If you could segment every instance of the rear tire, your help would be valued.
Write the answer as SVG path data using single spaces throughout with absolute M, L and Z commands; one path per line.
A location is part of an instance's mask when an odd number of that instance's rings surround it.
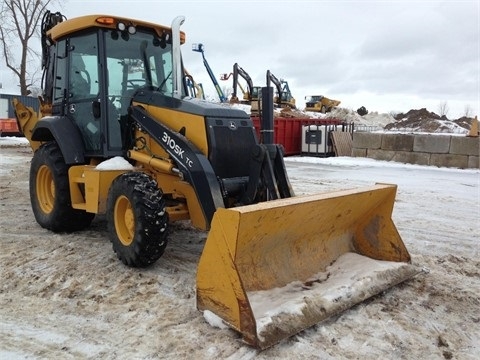
M 146 267 L 154 263 L 162 256 L 167 245 L 167 237 L 168 215 L 165 210 L 165 203 L 163 195 L 156 182 L 144 173 L 132 172 L 123 174 L 114 180 L 109 191 L 107 202 L 107 217 L 109 234 L 113 249 L 119 258 L 125 265 L 133 267 Z
M 71 204 L 68 173 L 68 167 L 58 146 L 55 142 L 50 142 L 43 145 L 34 153 L 30 170 L 30 198 L 33 212 L 36 220 L 42 227 L 55 232 L 70 232 L 80 230 L 89 226 L 95 216 L 95 214 L 72 208 Z

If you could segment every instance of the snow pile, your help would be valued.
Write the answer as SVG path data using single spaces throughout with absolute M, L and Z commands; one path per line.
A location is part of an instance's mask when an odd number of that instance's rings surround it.
M 219 316 L 208 310 L 206 310 L 202 313 L 204 318 L 210 326 L 217 328 L 223 329 L 227 329 L 228 327 Z
M 105 161 L 96 166 L 96 170 L 104 171 L 113 170 L 132 170 L 135 168 L 128 161 L 123 158 L 119 156 L 118 156 Z
M 25 145 L 28 144 L 28 140 L 26 138 L 22 137 L 13 137 L 7 136 L 9 137 L 0 137 L 0 148 L 5 147 L 20 147 Z
M 388 124 L 394 121 L 393 115 L 387 114 L 380 114 L 377 112 L 372 112 L 367 114 L 363 116 L 359 115 L 357 112 L 350 109 L 342 108 L 334 108 L 327 116 L 340 119 L 346 122 L 352 122 L 356 124 L 360 124 L 366 126 L 383 128 Z
M 426 121 L 417 121 L 413 122 L 409 120 L 404 120 L 393 124 L 389 124 L 386 129 L 391 131 L 408 132 L 416 132 L 437 133 L 460 134 L 467 134 L 468 130 L 460 126 L 454 122 L 449 120 L 434 119 L 430 119 Z
M 388 288 L 398 283 L 401 278 L 405 279 L 419 272 L 414 266 L 405 263 L 375 260 L 362 255 L 350 252 L 342 255 L 331 265 L 327 267 L 326 272 L 320 272 L 304 282 L 295 281 L 281 288 L 248 292 L 248 298 L 254 314 L 257 326 L 257 332 L 260 338 L 262 333 L 275 333 L 271 330 L 280 324 L 284 331 L 287 327 L 287 322 L 295 330 L 296 325 L 304 327 L 303 320 L 307 323 L 313 319 L 308 318 L 315 314 L 319 317 L 318 321 L 325 319 L 332 315 Z
M 229 105 L 235 109 L 243 110 L 244 111 L 248 114 L 251 114 L 251 106 L 249 105 L 237 103 L 233 103 Z

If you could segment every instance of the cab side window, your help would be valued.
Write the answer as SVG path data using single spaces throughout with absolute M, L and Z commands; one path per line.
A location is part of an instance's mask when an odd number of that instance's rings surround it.
M 73 119 L 81 132 L 87 154 L 93 154 L 102 153 L 103 143 L 103 130 L 100 118 L 94 116 L 91 103 L 99 98 L 99 56 L 98 51 L 97 32 L 78 35 L 70 38 L 68 47 L 69 69 L 69 83 L 67 98 L 67 115 Z
M 98 57 L 98 50 L 96 33 L 91 33 L 93 34 L 76 37 L 70 39 L 70 49 L 69 53 L 70 59 L 70 78 L 69 95 L 71 99 L 80 100 L 97 96 L 99 92 Z

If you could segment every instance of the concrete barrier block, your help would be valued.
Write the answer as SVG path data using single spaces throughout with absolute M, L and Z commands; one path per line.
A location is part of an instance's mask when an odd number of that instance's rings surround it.
M 480 163 L 479 156 L 468 156 L 468 168 L 476 168 L 476 169 L 480 168 Z
M 377 149 L 368 149 L 367 152 L 367 157 L 370 158 L 378 160 L 390 161 L 394 158 L 395 154 L 395 152 L 393 151 Z
M 361 149 L 353 148 L 352 151 L 352 156 L 355 157 L 367 157 L 367 149 Z
M 476 137 L 456 136 L 451 137 L 450 149 L 450 153 L 453 154 L 465 155 L 480 156 L 480 137 L 474 138 Z
M 404 151 L 413 151 L 413 147 L 414 141 L 415 136 L 408 134 L 384 134 L 382 137 L 381 149 L 385 150 Z
M 413 151 L 418 152 L 436 153 L 443 154 L 448 154 L 450 147 L 450 142 L 451 136 L 441 135 L 415 135 L 414 140 Z
M 392 160 L 397 162 L 413 164 L 422 165 L 429 165 L 430 161 L 430 158 L 431 154 L 429 153 L 410 152 L 404 151 L 397 151 L 394 156 Z
M 468 155 L 442 154 L 431 154 L 430 159 L 430 165 L 441 167 L 450 167 L 463 169 L 468 168 Z
M 382 133 L 356 132 L 353 132 L 353 148 L 370 149 L 378 149 L 381 147 L 382 137 Z

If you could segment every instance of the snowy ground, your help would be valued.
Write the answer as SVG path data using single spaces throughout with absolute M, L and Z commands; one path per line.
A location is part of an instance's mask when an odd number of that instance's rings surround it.
M 291 157 L 286 159 L 289 176 L 297 195 L 365 186 L 378 182 L 394 183 L 399 185 L 393 218 L 415 264 L 425 270 L 415 278 L 292 337 L 263 352 L 259 352 L 244 344 L 232 329 L 212 327 L 195 307 L 195 272 L 206 234 L 193 229 L 186 223 L 175 223 L 169 245 L 163 257 L 152 268 L 141 270 L 126 268 L 116 258 L 107 237 L 105 218 L 97 216 L 90 229 L 73 234 L 54 234 L 37 226 L 30 208 L 28 189 L 28 175 L 31 151 L 25 143 L 16 139 L 0 138 L 0 307 L 0 359 L 153 359 L 158 358 L 221 359 L 364 359 L 477 359 L 480 351 L 480 170 L 461 170 L 391 163 L 359 158 L 326 158 Z

